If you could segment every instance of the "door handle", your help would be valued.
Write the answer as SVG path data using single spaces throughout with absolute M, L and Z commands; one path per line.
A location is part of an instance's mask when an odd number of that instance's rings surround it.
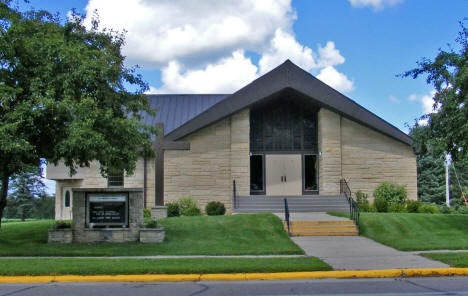
M 281 182 L 283 182 L 283 176 L 281 176 Z
M 284 177 L 284 182 L 286 182 L 286 174 Z

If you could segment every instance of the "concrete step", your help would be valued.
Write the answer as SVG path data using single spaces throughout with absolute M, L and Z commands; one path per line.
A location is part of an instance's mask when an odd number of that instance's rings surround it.
M 312 231 L 353 231 L 357 230 L 355 225 L 352 225 L 348 226 L 296 226 L 290 227 L 290 232 Z M 287 226 L 283 228 L 287 231 Z
M 355 231 L 308 231 L 292 232 L 288 235 L 293 236 L 342 236 L 358 236 L 358 234 L 357 230 Z
M 328 226 L 339 225 L 346 226 L 350 225 L 355 226 L 354 221 L 350 220 L 331 220 L 327 221 L 290 221 L 290 226 L 318 226 L 316 225 Z M 286 221 L 283 221 L 283 225 L 287 225 Z

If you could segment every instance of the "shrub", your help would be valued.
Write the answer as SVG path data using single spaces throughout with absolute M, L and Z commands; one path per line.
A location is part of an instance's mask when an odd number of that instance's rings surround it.
M 144 228 L 157 228 L 157 221 L 152 219 L 150 220 L 147 222 L 146 222 L 144 226 L 146 227 Z
M 439 213 L 439 209 L 435 205 L 427 204 L 423 203 L 418 209 L 418 212 L 421 213 L 435 214 Z
M 379 212 L 387 212 L 388 210 L 388 202 L 384 199 L 379 199 L 375 198 L 374 200 L 374 204 L 373 205 L 376 211 Z
M 356 201 L 360 211 L 365 212 L 369 212 L 371 211 L 371 207 L 368 200 L 368 194 L 363 193 L 360 190 L 356 192 Z
M 182 197 L 184 198 L 180 198 L 177 202 L 179 206 L 180 211 L 180 215 L 187 216 L 194 216 L 201 215 L 201 210 L 199 209 L 197 201 L 192 198 L 188 197 Z
M 389 203 L 394 203 L 403 204 L 407 201 L 407 197 L 406 186 L 387 182 L 385 182 L 377 186 L 377 187 L 374 192 L 374 197 L 377 199 L 383 199 L 387 201 Z
M 172 202 L 174 203 L 170 203 L 166 204 L 167 208 L 167 213 L 168 217 L 173 217 L 180 216 L 180 211 L 179 204 L 176 202 Z
M 151 216 L 151 210 L 146 208 L 144 209 L 143 210 L 143 217 L 146 218 L 150 218 Z
M 205 210 L 206 214 L 210 216 L 219 215 L 224 215 L 226 211 L 226 209 L 223 203 L 216 201 L 211 201 L 206 205 Z
M 186 216 L 200 216 L 201 214 L 201 210 L 197 207 L 193 207 L 186 209 L 183 215 Z
M 71 228 L 71 222 L 69 221 L 62 221 L 60 220 L 55 222 L 54 227 L 56 229 L 66 229 Z
M 418 213 L 418 210 L 422 203 L 419 201 L 408 201 L 407 206 L 407 211 L 410 213 Z
M 454 210 L 450 208 L 445 204 L 441 205 L 439 205 L 438 208 L 440 213 L 445 214 L 451 214 L 455 212 Z
M 466 206 L 461 206 L 457 209 L 457 213 L 460 214 L 468 214 L 468 207 Z
M 388 207 L 388 211 L 390 212 L 399 213 L 403 213 L 407 212 L 407 205 L 405 204 L 395 203 L 391 203 Z

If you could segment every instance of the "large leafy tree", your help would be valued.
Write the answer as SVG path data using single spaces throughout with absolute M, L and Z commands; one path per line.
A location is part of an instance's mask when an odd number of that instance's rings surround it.
M 103 175 L 113 171 L 133 172 L 139 152 L 151 153 L 150 138 L 155 129 L 143 125 L 140 116 L 142 111 L 151 113 L 144 92 L 148 86 L 136 72 L 134 68 L 125 68 L 121 48 L 124 41 L 122 35 L 112 31 L 98 30 L 98 22 L 94 21 L 91 29 L 85 27 L 80 16 L 75 15 L 71 21 L 61 24 L 57 18 L 45 11 L 22 13 L 10 5 L 11 0 L 0 0 L 0 219 L 6 206 L 9 182 L 12 175 L 24 172 L 30 165 L 38 167 L 43 158 L 52 163 L 63 160 L 73 173 L 78 166 L 88 166 L 93 159 L 99 161 Z M 126 89 L 130 87 L 136 90 L 131 92 Z
M 446 51 L 441 49 L 433 61 L 426 58 L 418 62 L 418 67 L 403 74 L 403 76 L 408 76 L 416 78 L 422 75 L 427 75 L 427 83 L 431 84 L 435 87 L 434 106 L 434 112 L 427 115 L 430 137 L 434 150 L 438 153 L 449 153 L 454 160 L 463 159 L 468 157 L 468 48 L 468 29 L 465 25 L 468 19 L 464 19 L 461 23 L 461 30 L 456 41 L 459 47 L 458 51 L 452 48 Z

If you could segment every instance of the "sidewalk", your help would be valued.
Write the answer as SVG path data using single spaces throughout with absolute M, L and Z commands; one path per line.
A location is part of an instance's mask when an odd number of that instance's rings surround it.
M 375 270 L 388 269 L 411 268 L 445 268 L 450 267 L 446 264 L 417 255 L 418 252 L 403 252 L 381 244 L 367 238 L 360 236 L 304 236 L 291 238 L 296 244 L 304 250 L 307 255 L 317 257 L 329 264 L 336 270 Z M 291 221 L 333 221 L 348 220 L 344 218 L 331 216 L 324 213 L 291 213 L 290 218 Z M 277 216 L 284 220 L 284 214 L 280 213 L 276 213 Z

